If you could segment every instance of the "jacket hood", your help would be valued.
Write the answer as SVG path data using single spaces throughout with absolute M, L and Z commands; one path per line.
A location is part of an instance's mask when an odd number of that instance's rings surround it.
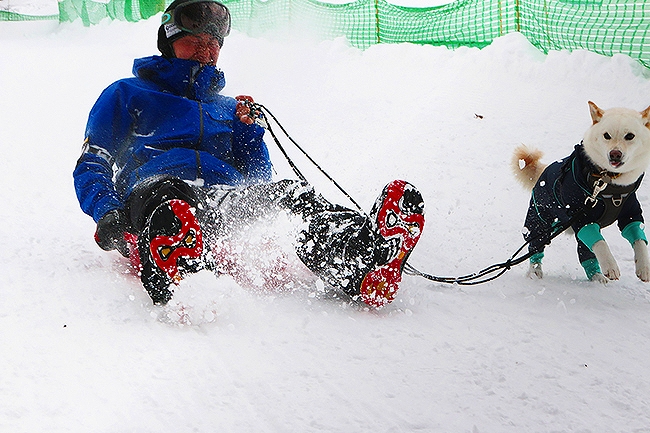
M 161 56 L 151 56 L 134 60 L 133 73 L 136 77 L 152 83 L 162 91 L 169 92 L 181 96 L 200 101 L 211 101 L 217 98 L 220 92 L 225 86 L 225 77 L 222 71 L 211 65 L 202 65 L 196 61 L 174 58 L 165 58 Z

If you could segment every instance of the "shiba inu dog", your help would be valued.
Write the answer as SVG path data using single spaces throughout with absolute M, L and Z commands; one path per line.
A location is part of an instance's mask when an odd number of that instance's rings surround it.
M 650 281 L 650 263 L 641 207 L 635 193 L 641 183 L 645 171 L 650 163 L 650 107 L 641 112 L 625 108 L 600 109 L 597 105 L 588 101 L 593 124 L 586 132 L 581 143 L 575 145 L 573 153 L 564 159 L 546 165 L 541 162 L 542 152 L 522 145 L 515 150 L 511 164 L 516 177 L 524 186 L 533 190 L 525 222 L 524 237 L 529 243 L 530 261 L 528 276 L 542 278 L 542 259 L 551 234 L 570 225 L 576 237 L 579 260 L 590 280 L 603 283 L 620 278 L 619 268 L 600 230 L 616 221 L 623 237 L 633 246 L 636 276 L 644 282 Z

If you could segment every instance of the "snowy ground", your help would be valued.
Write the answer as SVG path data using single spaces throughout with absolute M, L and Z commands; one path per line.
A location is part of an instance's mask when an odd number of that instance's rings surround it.
M 395 302 L 379 312 L 359 311 L 338 301 L 319 299 L 317 283 L 290 294 L 257 294 L 241 288 L 230 279 L 202 273 L 184 282 L 170 308 L 154 308 L 119 254 L 102 252 L 93 242 L 94 222 L 79 210 L 70 176 L 80 151 L 87 114 L 102 89 L 116 79 L 130 75 L 132 58 L 154 54 L 158 19 L 134 24 L 113 22 L 86 29 L 75 23 L 50 31 L 25 30 L 22 23 L 0 23 L 0 182 L 2 186 L 0 274 L 0 431 L 5 432 L 481 432 L 650 432 L 650 287 L 634 277 L 631 249 L 612 227 L 604 232 L 623 271 L 622 280 L 603 286 L 585 281 L 571 237 L 560 236 L 547 251 L 545 280 L 526 280 L 523 264 L 492 283 L 460 289 L 406 276 Z M 514 147 L 522 142 L 545 150 L 547 162 L 567 155 L 589 125 L 588 99 L 603 107 L 626 106 L 640 110 L 650 105 L 650 82 L 645 70 L 625 56 L 607 58 L 586 52 L 540 54 L 518 34 L 507 35 L 483 50 L 383 44 L 362 52 L 341 41 L 319 42 L 252 39 L 236 32 L 227 39 L 220 63 L 228 78 L 227 95 L 250 94 L 271 109 L 291 134 L 367 209 L 388 180 L 405 177 L 421 189 L 427 203 L 427 227 L 410 263 L 435 275 L 463 275 L 505 259 L 522 244 L 520 232 L 529 196 L 515 183 L 507 165 Z M 321 178 L 312 181 L 332 199 L 344 202 Z M 650 210 L 650 185 L 646 182 L 638 193 L 643 206 Z M 280 158 L 276 158 L 278 178 L 291 174 Z

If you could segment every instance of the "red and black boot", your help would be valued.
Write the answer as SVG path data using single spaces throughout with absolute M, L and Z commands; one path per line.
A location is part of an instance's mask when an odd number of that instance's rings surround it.
M 138 247 L 141 265 L 141 281 L 154 303 L 165 305 L 171 298 L 174 292 L 170 287 L 173 283 L 177 283 L 187 274 L 197 272 L 205 268 L 204 256 L 203 232 L 195 216 L 194 209 L 185 201 L 178 199 L 173 199 L 164 202 L 157 206 L 148 219 L 138 239 Z
M 387 185 L 375 203 L 370 215 L 376 225 L 375 230 L 377 235 L 376 258 L 375 266 L 366 274 L 361 283 L 360 290 L 360 297 L 363 302 L 374 307 L 381 307 L 391 302 L 394 298 L 402 278 L 402 271 L 407 259 L 421 236 L 424 225 L 424 202 L 421 194 L 413 185 L 401 180 L 396 180 Z

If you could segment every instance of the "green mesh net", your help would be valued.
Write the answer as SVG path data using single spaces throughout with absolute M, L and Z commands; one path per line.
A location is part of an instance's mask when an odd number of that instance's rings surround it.
M 102 1 L 84 0 L 65 0 L 59 2 L 59 21 L 66 22 L 81 19 L 84 25 L 88 25 L 95 24 L 106 18 L 130 21 L 138 21 L 142 19 L 147 19 L 164 10 L 166 6 L 165 0 L 110 0 L 106 2 Z
M 59 15 L 30 15 L 17 13 L 12 11 L 0 10 L 0 21 L 33 21 L 54 20 L 59 20 Z
M 344 5 L 324 3 L 312 0 L 223 0 L 231 10 L 234 28 L 254 37 L 281 32 L 314 36 L 325 40 L 345 36 L 351 44 L 362 49 L 378 43 L 396 43 L 407 42 L 432 45 L 484 47 L 500 36 L 513 32 L 520 32 L 541 51 L 585 49 L 604 55 L 625 54 L 650 67 L 650 3 L 646 0 L 461 0 L 442 6 L 426 8 L 416 8 L 395 6 L 383 0 L 359 0 Z M 133 21 L 148 18 L 165 9 L 165 0 L 63 0 L 59 2 L 60 21 L 82 20 L 87 26 L 106 18 Z M 0 20 L 7 19 L 0 14 Z

